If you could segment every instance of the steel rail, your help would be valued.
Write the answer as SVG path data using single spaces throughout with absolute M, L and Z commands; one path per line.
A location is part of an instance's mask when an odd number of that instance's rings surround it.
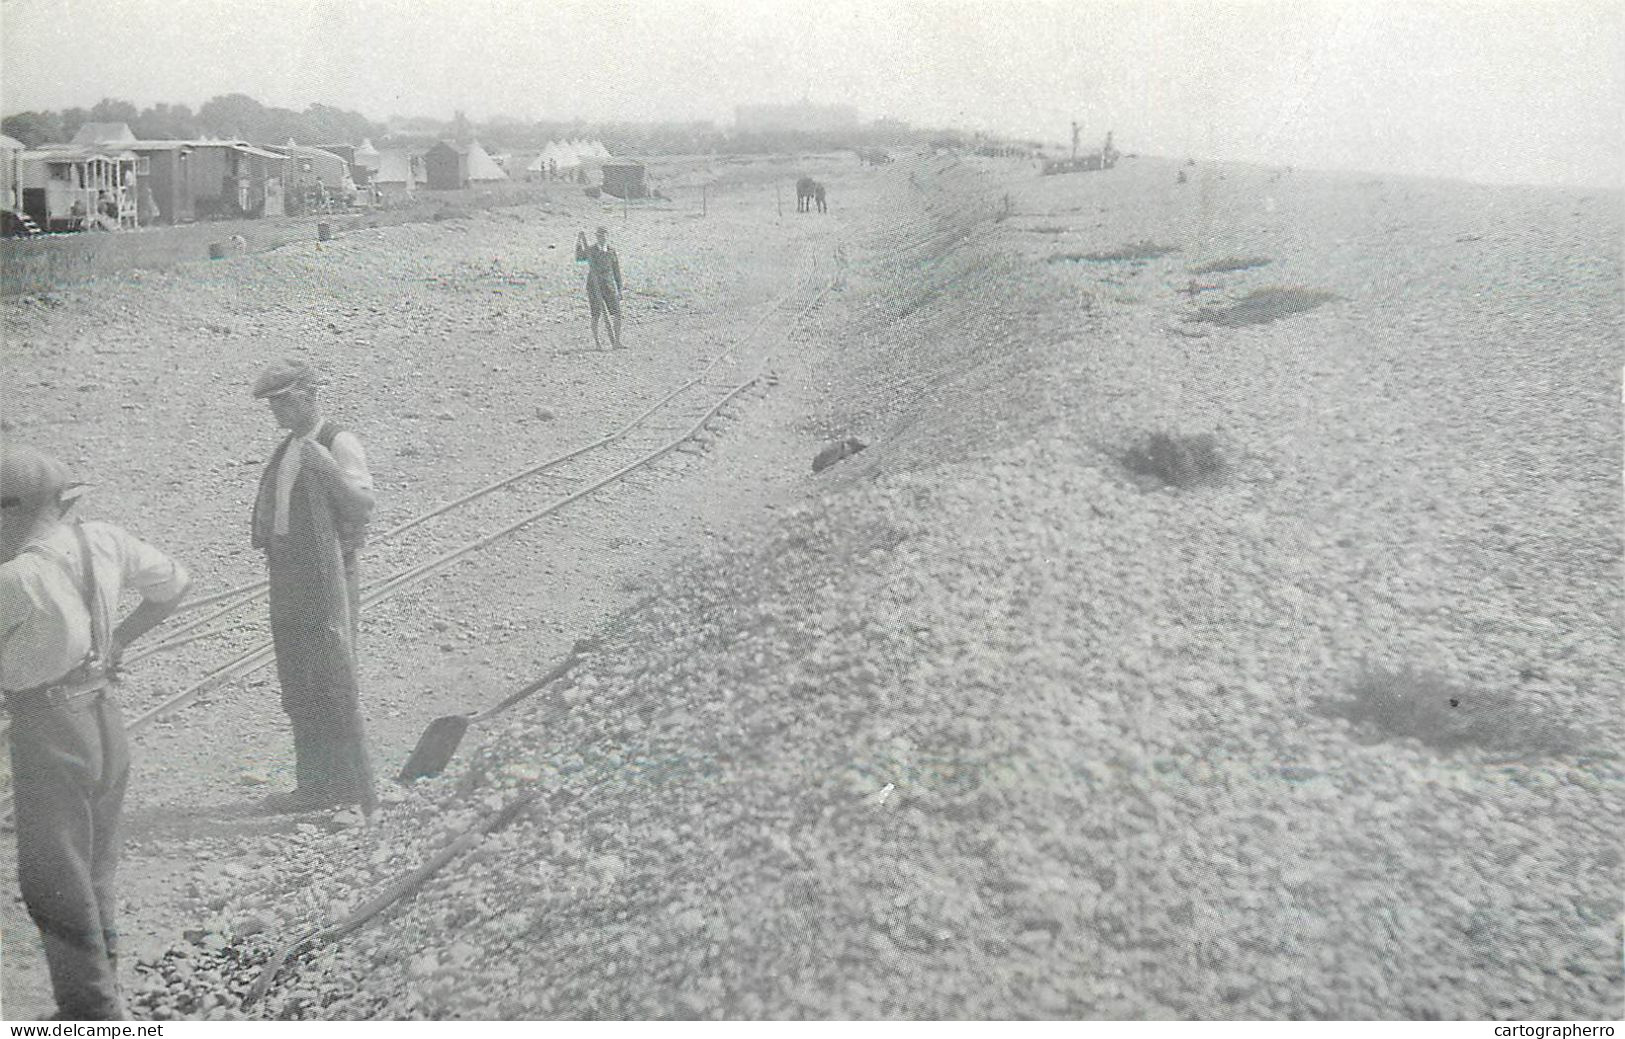
M 299 934 L 275 951 L 250 988 L 241 1005 L 245 1010 L 263 998 L 290 957 L 314 946 L 338 941 L 418 890 L 439 871 L 474 845 L 485 834 L 508 825 L 524 808 L 538 799 L 542 791 L 532 788 L 459 832 L 449 843 L 342 920 Z M 667 455 L 698 434 L 731 401 L 762 379 L 760 373 L 731 389 L 680 437 L 588 486 L 502 529 L 395 575 L 362 599 L 361 609 L 383 600 L 429 575 L 441 571 L 460 558 L 596 492 Z M 179 696 L 132 721 L 130 729 L 163 711 L 185 703 Z M 795 316 L 796 323 L 816 306 L 833 285 L 831 281 Z M 240 663 L 263 667 L 264 659 L 252 662 L 271 647 L 263 646 L 244 657 Z M 706 373 L 716 364 L 715 358 Z
M 376 540 L 383 541 L 426 520 L 529 475 L 537 474 L 550 464 L 560 464 L 621 437 L 686 390 L 703 380 L 717 365 L 754 337 L 793 293 L 786 293 L 762 314 L 742 340 L 711 358 L 700 374 L 670 393 L 616 432 L 588 445 L 499 481 L 385 532 Z M 273 660 L 274 646 L 267 641 L 214 669 L 194 684 L 127 722 L 127 731 L 134 731 L 176 708 L 185 705 L 214 686 L 251 674 Z M 241 624 L 185 637 L 180 636 L 264 596 L 268 590 L 266 581 L 246 588 L 251 594 L 240 602 L 174 632 L 163 642 L 127 655 L 121 663 L 127 665 L 161 651 L 241 628 Z M 683 436 L 641 460 L 645 464 L 665 455 L 697 433 L 725 403 L 761 378 L 757 376 L 735 388 Z M 510 533 L 640 468 L 636 462 L 591 487 L 571 495 L 520 522 Z M 408 569 L 417 573 L 408 581 L 403 570 L 373 587 L 360 605 L 364 608 L 388 596 L 377 594 L 385 583 L 390 583 L 389 596 L 428 572 L 422 564 Z M 790 321 L 792 327 L 821 302 L 835 284 L 827 281 Z M 246 590 L 235 589 L 199 602 L 217 601 Z M 0 728 L 0 738 L 9 735 L 9 721 Z M 1 803 L 9 810 L 11 799 L 9 792 Z
M 769 306 L 741 340 L 713 357 L 696 375 L 618 429 L 595 441 L 518 471 L 408 520 L 368 540 L 373 544 L 383 543 L 421 524 L 503 488 L 561 465 L 623 438 L 676 398 L 704 379 L 718 364 L 754 338 L 791 295 L 787 293 Z M 184 613 L 240 596 L 237 600 L 208 615 L 169 631 L 162 641 L 133 652 L 125 658 L 125 663 L 133 663 L 148 656 L 194 642 L 204 637 L 233 630 L 237 625 L 195 636 L 190 633 L 267 596 L 269 582 L 261 580 L 184 603 L 177 612 Z M 815 298 L 816 302 L 827 290 L 827 286 Z
M 664 457 L 694 437 L 730 402 L 759 381 L 758 375 L 732 388 L 693 425 L 681 435 L 582 489 L 563 497 L 509 525 L 432 559 L 397 572 L 374 585 L 361 599 L 360 608 L 365 609 L 436 573 L 457 560 L 591 495 Z M 137 731 L 155 719 L 185 705 L 216 685 L 251 673 L 274 660 L 274 644 L 268 641 L 242 654 L 211 672 L 202 679 L 128 721 L 125 728 L 129 732 Z
M 623 438 L 671 401 L 701 381 L 710 370 L 709 366 L 702 374 L 686 382 L 618 429 L 594 441 L 518 471 L 399 524 L 368 540 L 374 544 L 385 543 L 402 533 L 430 520 L 515 483 L 559 466 Z M 190 633 L 251 603 L 265 598 L 268 593 L 268 581 L 264 580 L 232 591 L 251 593 L 232 604 L 170 632 L 164 640 L 126 656 L 126 664 L 213 635 L 233 630 L 237 625 L 194 635 Z

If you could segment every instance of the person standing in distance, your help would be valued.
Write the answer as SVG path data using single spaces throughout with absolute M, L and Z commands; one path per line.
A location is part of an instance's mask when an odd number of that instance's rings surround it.
M 375 501 L 364 452 L 357 436 L 322 418 L 317 389 L 327 381 L 307 363 L 287 361 L 267 367 L 254 384 L 253 397 L 266 400 L 279 427 L 289 432 L 262 472 L 252 516 L 252 544 L 265 552 L 269 578 L 269 608 L 282 703 L 290 719 L 294 740 L 296 789 L 267 799 L 266 809 L 273 812 L 312 811 L 354 803 L 370 816 L 377 802 L 359 703 L 357 640 L 359 605 L 358 557 Z
M 191 585 L 187 571 L 170 557 L 111 523 L 68 521 L 66 517 L 82 488 L 56 458 L 24 445 L 0 450 L 0 681 L 11 723 L 10 737 L 19 881 L 23 900 L 40 933 L 60 1017 L 78 1020 L 114 1020 L 128 1017 L 118 979 L 115 874 L 121 851 L 120 822 L 129 769 L 126 730 L 112 688 L 124 648 L 171 615 Z M 115 626 L 113 618 L 124 589 L 139 591 L 142 603 Z
M 607 228 L 599 225 L 596 229 L 596 242 L 589 247 L 584 230 L 578 233 L 576 248 L 576 260 L 588 264 L 587 288 L 595 347 L 602 348 L 598 329 L 600 318 L 607 316 L 612 347 L 618 349 L 622 347 L 621 336 L 622 319 L 621 312 L 622 276 L 617 254 L 607 243 Z

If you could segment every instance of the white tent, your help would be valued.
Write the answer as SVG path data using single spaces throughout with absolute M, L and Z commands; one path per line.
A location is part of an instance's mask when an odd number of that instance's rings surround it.
M 353 161 L 355 165 L 371 170 L 379 169 L 380 154 L 369 139 L 364 139 L 361 145 L 355 149 Z
M 596 155 L 600 158 L 606 159 L 613 158 L 610 152 L 601 140 L 593 142 L 593 147 Z
M 126 123 L 100 122 L 88 122 L 81 125 L 71 142 L 76 145 L 113 144 L 127 144 L 137 140 Z
M 380 189 L 387 192 L 408 192 L 413 191 L 417 183 L 410 154 L 403 150 L 387 150 L 379 153 L 379 165 L 371 181 Z
M 588 165 L 594 167 L 601 163 L 603 157 L 600 153 L 596 144 L 585 139 L 575 139 L 567 143 L 574 156 L 574 165 Z
M 573 169 L 580 165 L 580 156 L 571 143 L 550 142 L 549 148 L 554 150 L 554 157 L 560 170 Z
M 468 177 L 471 182 L 485 182 L 507 180 L 507 174 L 491 157 L 476 140 L 470 143 L 468 150 Z

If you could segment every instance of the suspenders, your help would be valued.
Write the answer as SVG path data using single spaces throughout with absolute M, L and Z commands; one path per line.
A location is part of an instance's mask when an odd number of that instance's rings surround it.
M 91 656 L 95 665 L 99 666 L 105 663 L 104 655 L 111 641 L 110 634 L 106 629 L 106 619 L 97 602 L 97 587 L 90 544 L 82 523 L 77 521 L 73 524 L 80 551 L 84 577 L 83 583 L 76 581 L 90 622 L 91 642 Z
M 97 604 L 97 587 L 90 544 L 82 523 L 76 521 L 73 526 L 79 548 L 83 576 L 77 573 L 71 562 L 39 545 L 30 545 L 24 551 L 46 556 L 59 564 L 80 594 L 83 607 L 87 613 L 91 638 L 91 648 L 88 656 L 65 675 L 63 679 L 71 679 L 82 674 L 98 678 L 104 663 L 103 655 L 110 642 L 110 634 L 106 629 L 106 620 Z

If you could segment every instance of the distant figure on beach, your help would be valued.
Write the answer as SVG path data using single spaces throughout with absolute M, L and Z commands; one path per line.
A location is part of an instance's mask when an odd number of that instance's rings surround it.
M 595 346 L 600 348 L 599 319 L 607 316 L 612 348 L 621 349 L 621 326 L 622 320 L 620 300 L 623 286 L 621 271 L 616 251 L 607 245 L 607 229 L 600 225 L 596 230 L 596 243 L 589 247 L 584 230 L 578 233 L 576 248 L 576 260 L 588 263 L 587 288 Z

